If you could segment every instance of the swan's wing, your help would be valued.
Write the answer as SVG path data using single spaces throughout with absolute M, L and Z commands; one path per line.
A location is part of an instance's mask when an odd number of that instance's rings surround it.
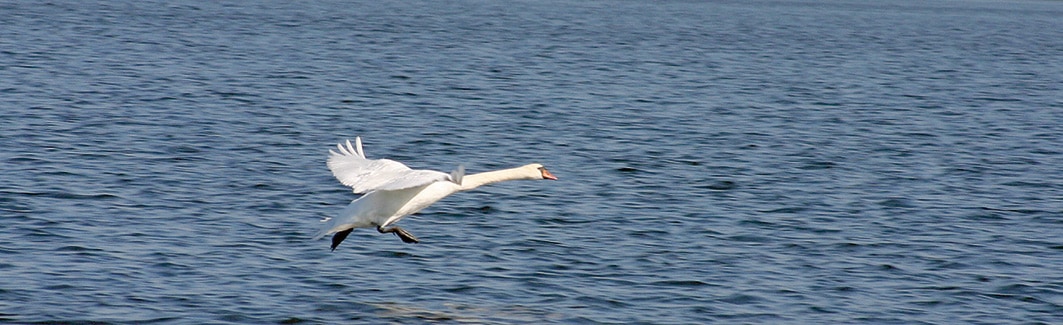
M 374 160 L 366 159 L 362 147 L 360 137 L 357 137 L 355 147 L 348 141 L 337 145 L 338 151 L 331 150 L 327 165 L 334 175 L 342 184 L 352 187 L 355 193 L 364 193 L 376 190 L 396 190 L 420 186 L 436 182 L 450 179 L 450 175 L 441 172 L 428 170 L 413 170 L 399 162 L 386 159 L 378 159 Z

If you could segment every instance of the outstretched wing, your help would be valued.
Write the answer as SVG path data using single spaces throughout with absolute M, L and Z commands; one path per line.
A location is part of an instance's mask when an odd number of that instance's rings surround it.
M 352 187 L 355 193 L 364 193 L 376 190 L 397 190 L 426 185 L 431 183 L 450 179 L 450 175 L 442 172 L 427 170 L 413 170 L 401 163 L 393 160 L 383 159 L 370 160 L 365 158 L 360 137 L 357 136 L 354 147 L 349 140 L 336 146 L 338 151 L 331 150 L 327 165 L 334 175 L 342 184 Z

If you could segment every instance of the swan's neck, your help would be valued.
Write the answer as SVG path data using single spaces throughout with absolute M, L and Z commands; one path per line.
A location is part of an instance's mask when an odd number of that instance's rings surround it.
M 519 166 L 518 168 L 513 168 L 467 175 L 462 180 L 461 189 L 462 191 L 469 190 L 485 185 L 504 181 L 515 180 L 528 179 L 527 173 L 523 172 Z

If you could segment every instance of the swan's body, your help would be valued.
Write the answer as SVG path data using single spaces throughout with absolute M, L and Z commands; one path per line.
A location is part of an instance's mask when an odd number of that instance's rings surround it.
M 428 170 L 413 170 L 398 162 L 385 159 L 370 160 L 365 157 L 359 136 L 354 147 L 349 140 L 337 145 L 339 152 L 331 150 L 327 164 L 335 177 L 343 184 L 352 187 L 355 193 L 365 193 L 362 197 L 351 202 L 338 217 L 327 219 L 315 239 L 334 233 L 331 249 L 335 249 L 354 229 L 375 227 L 381 233 L 395 233 L 406 243 L 415 243 L 419 240 L 405 230 L 397 226 L 389 226 L 407 216 L 413 214 L 454 193 L 473 189 L 488 184 L 510 180 L 520 180 L 557 179 L 540 164 L 531 164 L 515 168 L 468 175 L 464 175 L 464 169 L 460 166 L 450 174 Z

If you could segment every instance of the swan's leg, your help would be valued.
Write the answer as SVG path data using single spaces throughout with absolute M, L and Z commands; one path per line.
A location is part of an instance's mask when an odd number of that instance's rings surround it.
M 393 226 L 388 228 L 384 228 L 381 226 L 377 227 L 378 232 L 383 233 L 395 233 L 403 242 L 408 243 L 419 243 L 419 240 L 409 232 L 402 228 L 397 226 Z
M 331 250 L 334 251 L 339 244 L 352 232 L 354 228 L 349 229 L 345 230 L 335 233 L 332 239 Z

